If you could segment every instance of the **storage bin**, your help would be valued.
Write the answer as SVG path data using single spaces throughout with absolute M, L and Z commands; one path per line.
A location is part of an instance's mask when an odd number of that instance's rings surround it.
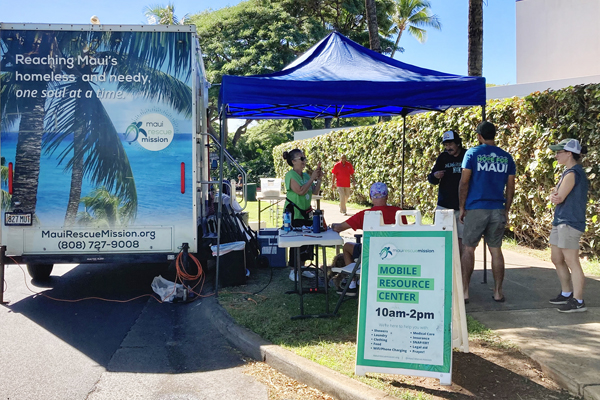
M 268 197 L 276 197 L 281 195 L 281 191 L 282 179 L 278 178 L 261 178 L 261 192 L 263 196 Z
M 271 267 L 286 267 L 286 249 L 277 247 L 278 239 L 278 229 L 274 228 L 268 228 L 266 229 L 260 229 L 258 236 L 259 243 L 261 250 L 261 254 L 267 258 Z

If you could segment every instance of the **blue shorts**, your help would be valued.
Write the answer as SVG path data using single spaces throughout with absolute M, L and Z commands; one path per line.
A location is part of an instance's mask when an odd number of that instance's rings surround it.
M 353 252 L 352 256 L 353 260 L 359 258 L 360 258 L 362 250 L 362 244 L 357 244 L 359 243 L 355 244 L 353 248 Z

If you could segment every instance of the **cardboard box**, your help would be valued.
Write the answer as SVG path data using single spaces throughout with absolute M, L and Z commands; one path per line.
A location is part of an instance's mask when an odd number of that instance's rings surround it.
M 261 250 L 261 254 L 267 258 L 271 267 L 286 267 L 286 249 L 277 247 L 278 237 L 278 228 L 268 228 L 259 230 L 258 238 Z

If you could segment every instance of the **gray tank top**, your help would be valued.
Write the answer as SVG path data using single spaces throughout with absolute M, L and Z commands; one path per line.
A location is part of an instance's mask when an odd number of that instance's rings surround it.
M 566 170 L 561 177 L 561 181 L 569 173 L 575 173 L 575 185 L 564 201 L 556 206 L 554 217 L 552 224 L 556 226 L 563 224 L 568 225 L 582 232 L 585 232 L 586 222 L 586 209 L 588 189 L 588 181 L 584 171 L 580 163 Z

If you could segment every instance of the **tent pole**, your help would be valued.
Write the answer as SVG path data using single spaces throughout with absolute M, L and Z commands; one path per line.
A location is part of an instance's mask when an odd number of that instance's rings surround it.
M 402 150 L 402 165 L 401 186 L 401 207 L 403 210 L 404 206 L 404 186 L 405 164 L 405 142 L 406 120 L 406 115 L 402 115 L 403 119 L 403 129 Z
M 220 159 L 219 164 L 219 197 L 217 213 L 217 242 L 216 249 L 217 247 L 215 286 L 215 296 L 218 297 L 219 280 L 220 260 L 221 229 L 222 221 L 223 195 L 223 178 L 224 172 L 223 167 L 224 161 L 225 135 L 227 129 L 226 108 L 224 104 L 220 114 L 220 144 L 219 155 Z
M 483 245 L 483 279 L 482 283 L 487 283 L 487 243 L 485 238 L 484 236 Z M 482 107 L 482 121 L 486 121 L 486 112 L 485 103 Z

